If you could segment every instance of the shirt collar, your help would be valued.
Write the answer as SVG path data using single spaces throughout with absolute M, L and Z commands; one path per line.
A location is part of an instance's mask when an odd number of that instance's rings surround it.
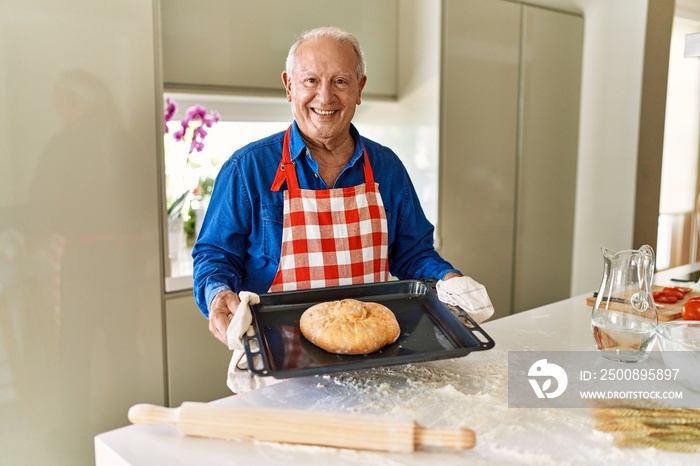
M 290 157 L 294 162 L 307 148 L 300 134 L 296 121 L 294 121 L 292 125 L 292 130 L 290 136 Z M 347 165 L 352 167 L 363 154 L 363 146 L 359 132 L 352 123 L 350 126 L 350 133 L 355 143 L 355 148 L 352 156 Z

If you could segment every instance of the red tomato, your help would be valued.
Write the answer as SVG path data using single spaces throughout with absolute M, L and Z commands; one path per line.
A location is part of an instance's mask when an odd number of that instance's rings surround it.
M 655 295 L 654 299 L 656 303 L 665 304 L 672 304 L 677 302 L 678 300 L 679 299 L 674 296 L 673 296 L 661 293 L 657 298 Z
M 682 292 L 685 294 L 687 294 L 691 292 L 692 290 L 693 289 L 688 287 L 674 286 L 673 288 Z
M 674 296 L 678 299 L 682 299 L 685 295 L 683 292 L 676 289 L 672 287 L 666 287 L 662 289 L 662 294 L 665 295 L 670 296 Z
M 681 315 L 683 319 L 688 320 L 700 320 L 700 299 L 691 299 L 682 306 Z

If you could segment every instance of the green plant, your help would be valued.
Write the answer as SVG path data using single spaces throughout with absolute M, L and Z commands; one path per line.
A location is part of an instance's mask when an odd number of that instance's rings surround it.
M 183 228 L 186 238 L 188 246 L 192 246 L 196 239 L 196 227 L 195 229 L 196 221 L 196 211 L 190 206 L 187 213 L 187 218 L 185 219 Z

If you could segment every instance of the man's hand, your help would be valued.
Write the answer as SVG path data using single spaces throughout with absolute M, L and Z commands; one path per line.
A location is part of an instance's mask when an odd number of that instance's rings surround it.
M 217 293 L 211 302 L 209 312 L 209 330 L 215 337 L 225 345 L 228 346 L 227 337 L 227 330 L 232 316 L 238 307 L 240 300 L 237 294 L 229 290 Z
M 494 313 L 494 309 L 485 287 L 469 277 L 451 274 L 447 274 L 443 279 L 438 281 L 436 285 L 436 289 L 439 300 L 450 305 L 458 306 L 468 313 L 471 318 L 478 324 L 491 317 Z

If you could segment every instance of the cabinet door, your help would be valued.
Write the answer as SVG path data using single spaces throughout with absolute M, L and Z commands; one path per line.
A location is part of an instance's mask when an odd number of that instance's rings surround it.
M 440 175 L 440 217 L 441 253 L 457 267 L 487 286 L 497 318 L 569 297 L 572 259 L 582 43 L 582 18 L 574 15 L 497 0 L 447 0 L 445 4 Z
M 174 297 L 169 297 L 166 301 L 167 367 L 169 402 L 170 406 L 178 406 L 185 401 L 210 401 L 232 395 L 226 384 L 228 366 L 232 352 L 209 333 L 207 321 L 198 310 L 191 293 L 179 293 Z
M 578 142 L 578 133 L 583 27 L 583 19 L 578 16 L 525 6 L 523 10 L 523 21 L 520 153 L 518 166 L 515 274 L 513 313 L 570 297 L 572 263 Z
M 338 26 L 351 32 L 360 40 L 368 65 L 368 79 L 364 95 L 369 96 L 396 97 L 397 36 L 398 0 L 356 0 L 351 2 L 336 0 L 260 0 L 256 1 L 230 0 L 209 0 L 202 2 L 187 0 L 163 0 L 161 4 L 163 70 L 166 89 L 194 87 L 200 89 L 208 87 L 241 92 L 284 94 L 281 76 L 290 46 L 303 31 L 321 26 Z
M 498 318 L 510 314 L 512 282 L 517 134 L 518 122 L 518 87 L 520 28 L 520 6 L 513 3 L 488 0 L 455 0 L 445 2 L 443 48 L 443 61 L 440 180 L 440 252 L 461 271 L 487 286 Z

